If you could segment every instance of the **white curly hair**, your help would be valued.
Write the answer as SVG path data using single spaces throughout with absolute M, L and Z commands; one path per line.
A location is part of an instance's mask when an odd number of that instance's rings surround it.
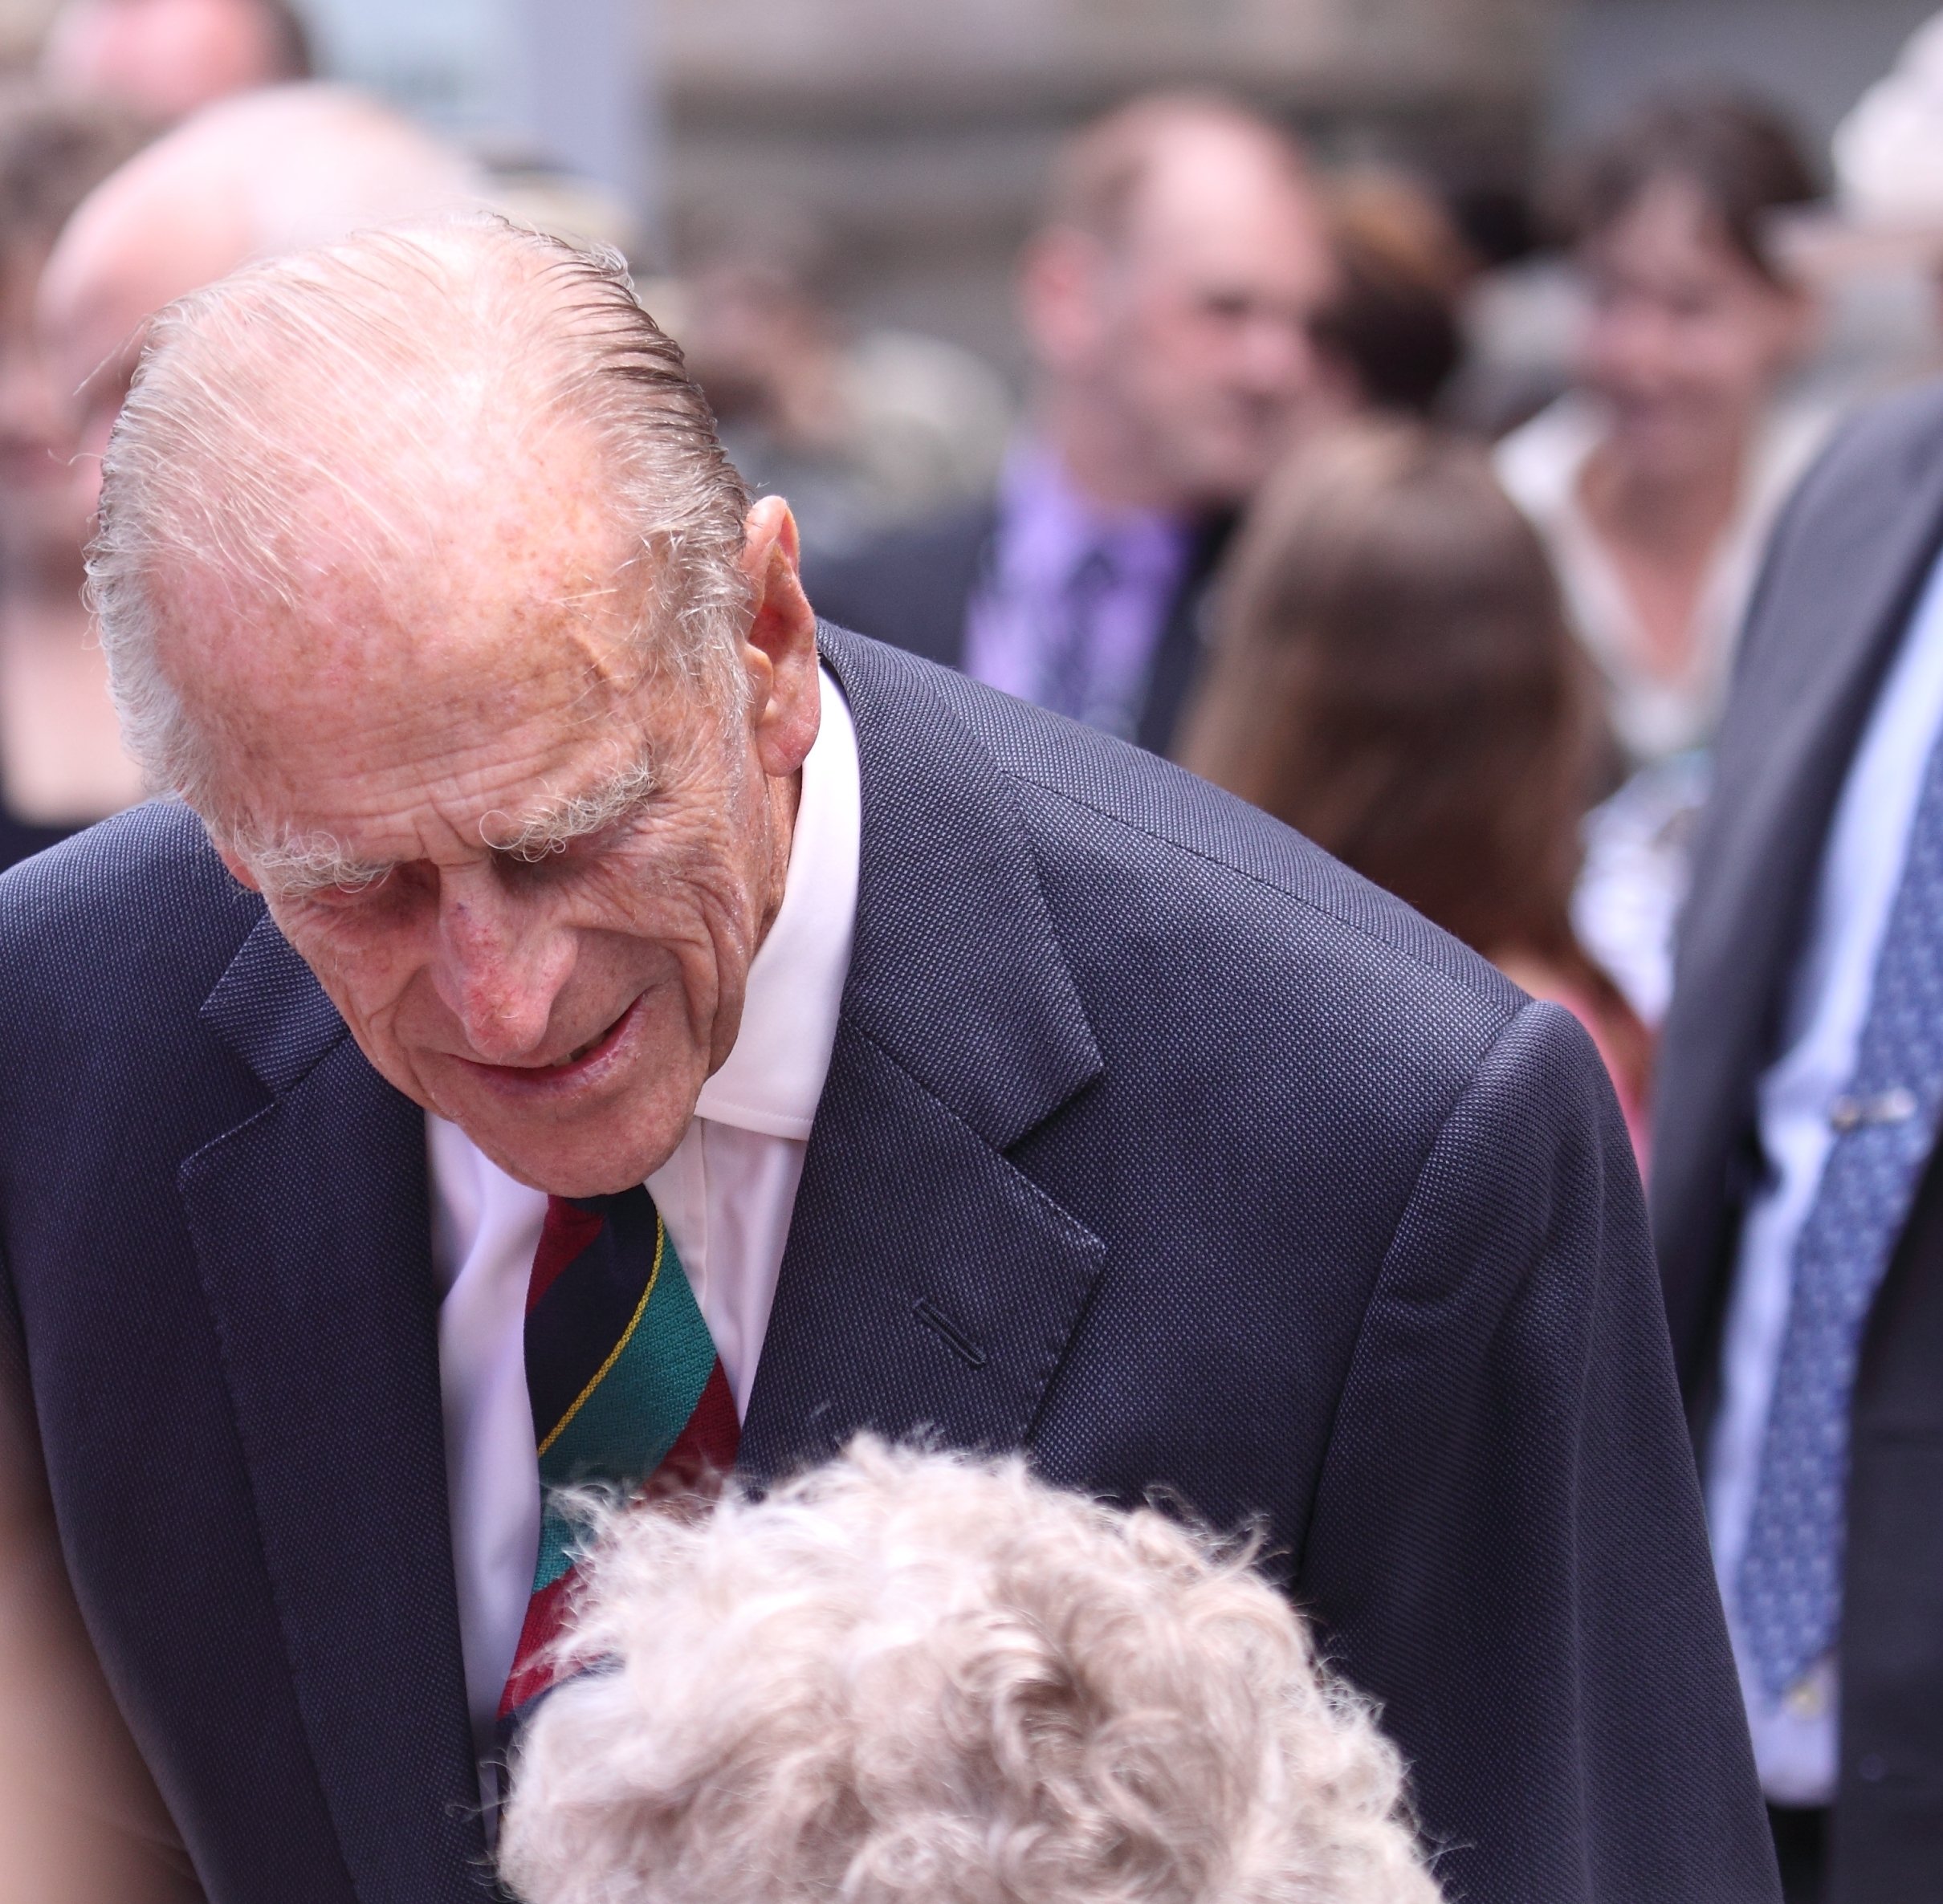
M 605 1522 L 569 1650 L 595 1670 L 558 1690 L 536 1714 L 516 1756 L 500 1845 L 503 1878 L 531 1904 L 1420 1904 L 1437 1900 L 1404 1811 L 1402 1764 L 1362 1703 L 1320 1670 L 1299 1617 L 1234 1543 L 1218 1543 L 1149 1509 L 1127 1514 L 1041 1483 L 1023 1463 L 890 1448 L 866 1438 L 837 1461 L 759 1500 L 733 1491 L 704 1515 L 625 1512 Z

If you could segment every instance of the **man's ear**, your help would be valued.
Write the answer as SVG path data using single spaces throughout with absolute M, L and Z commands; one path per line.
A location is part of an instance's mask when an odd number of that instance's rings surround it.
M 799 574 L 799 534 L 787 503 L 779 496 L 758 500 L 745 519 L 745 538 L 741 561 L 752 612 L 743 656 L 751 685 L 751 719 L 755 744 L 764 773 L 772 779 L 787 778 L 798 771 L 817 735 L 820 710 L 815 615 L 804 592 Z

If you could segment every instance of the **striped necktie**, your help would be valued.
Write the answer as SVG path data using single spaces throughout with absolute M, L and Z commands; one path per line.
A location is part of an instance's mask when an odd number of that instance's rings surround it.
M 1798 1685 L 1839 1638 L 1853 1397 L 1865 1326 L 1943 1122 L 1943 751 L 1941 739 L 1933 745 L 1904 852 L 1904 865 L 1886 923 L 1849 1086 L 1829 1109 L 1833 1144 L 1794 1251 L 1791 1295 L 1737 1587 L 1746 1642 L 1766 1691 L 1778 1700 Z
M 733 1467 L 740 1434 L 734 1398 L 715 1346 L 666 1229 L 645 1186 L 609 1196 L 577 1200 L 550 1197 L 529 1282 L 524 1325 L 525 1358 L 542 1492 L 542 1523 L 533 1587 L 498 1716 L 501 1739 L 511 1738 L 527 1710 L 563 1675 L 551 1649 L 565 1626 L 578 1572 L 573 1526 L 556 1507 L 556 1490 L 578 1483 L 605 1483 L 641 1501 L 691 1491 Z

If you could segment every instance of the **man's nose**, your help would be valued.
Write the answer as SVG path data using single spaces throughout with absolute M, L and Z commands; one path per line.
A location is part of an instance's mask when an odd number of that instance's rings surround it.
M 535 905 L 507 891 L 496 874 L 483 869 L 447 876 L 442 882 L 434 978 L 438 997 L 459 1023 L 474 1057 L 482 1062 L 503 1064 L 552 1060 L 563 1055 L 545 1048 L 555 1003 L 572 968 L 572 935 L 547 921 Z

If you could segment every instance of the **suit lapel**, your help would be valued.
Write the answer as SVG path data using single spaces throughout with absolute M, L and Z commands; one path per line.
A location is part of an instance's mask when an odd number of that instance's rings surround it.
M 856 939 L 829 1076 L 818 1112 L 742 1442 L 742 1465 L 764 1479 L 825 1453 L 864 1427 L 894 1437 L 932 1431 L 952 1445 L 1002 1448 L 1022 1443 L 1106 1255 L 1106 1244 L 1009 1162 L 1004 1152 L 1102 1074 L 1102 1061 L 1053 930 L 1022 823 L 995 763 L 940 698 L 910 693 L 910 663 L 826 629 L 825 656 L 843 685 L 857 729 L 862 795 L 862 842 Z
M 484 1857 L 452 1581 L 422 1113 L 373 1072 L 308 970 L 266 917 L 246 942 L 204 1009 L 205 1022 L 255 1071 L 273 1096 L 266 1109 L 186 1160 L 179 1182 L 217 1329 L 310 1751 L 360 1899 L 476 1898 Z
M 1785 517 L 1775 539 L 1776 561 L 1749 616 L 1754 639 L 1716 749 L 1716 790 L 1696 856 L 1691 897 L 1681 922 L 1675 1000 L 1664 1037 L 1668 1048 L 1705 1053 L 1705 1072 L 1668 1064 L 1656 1118 L 1664 1153 L 1653 1182 L 1656 1227 L 1674 1346 L 1697 1414 L 1705 1414 L 1733 1206 L 1744 1190 L 1741 1145 L 1751 1123 L 1754 1088 L 1773 1048 L 1834 811 L 1864 727 L 1934 560 L 1943 527 L 1943 458 L 1925 454 L 1910 465 L 1819 502 L 1813 550 L 1840 555 L 1825 568 L 1790 560 L 1790 534 Z

